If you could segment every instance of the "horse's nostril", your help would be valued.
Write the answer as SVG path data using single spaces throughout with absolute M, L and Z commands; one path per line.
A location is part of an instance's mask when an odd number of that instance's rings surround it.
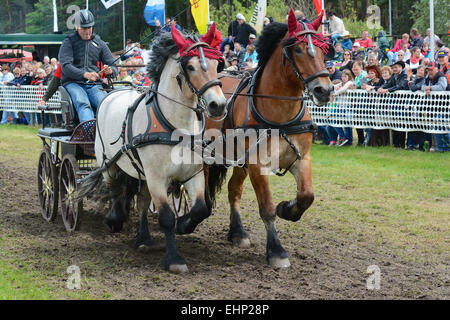
M 219 106 L 217 103 L 217 102 L 214 101 L 209 104 L 209 108 L 212 110 L 216 110 Z
M 319 94 L 317 95 L 322 95 L 326 93 L 327 91 L 326 89 L 321 86 L 318 86 L 313 89 L 314 93 Z

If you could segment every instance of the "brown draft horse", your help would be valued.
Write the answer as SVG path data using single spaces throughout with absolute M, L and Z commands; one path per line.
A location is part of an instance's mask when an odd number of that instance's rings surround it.
M 234 167 L 232 176 L 228 183 L 228 196 L 231 212 L 228 239 L 238 246 L 245 247 L 250 245 L 249 237 L 242 225 L 239 211 L 244 181 L 249 174 L 258 201 L 259 211 L 267 232 L 267 260 L 270 265 L 277 268 L 290 266 L 287 253 L 280 243 L 274 223 L 276 215 L 286 220 L 297 221 L 311 205 L 314 199 L 312 180 L 310 151 L 313 134 L 311 117 L 301 101 L 269 99 L 256 95 L 302 97 L 304 90 L 316 105 L 323 105 L 327 103 L 333 88 L 324 65 L 324 60 L 334 55 L 332 48 L 317 30 L 321 23 L 323 13 L 310 25 L 297 22 L 292 8 L 288 17 L 288 24 L 272 23 L 264 29 L 257 44 L 259 63 L 258 69 L 253 77 L 254 88 L 248 91 L 254 97 L 237 96 L 233 106 L 229 106 L 228 115 L 223 124 L 207 121 L 207 129 L 213 128 L 220 129 L 257 127 L 261 128 L 274 127 L 287 134 L 288 139 L 279 136 L 268 139 L 268 145 L 272 139 L 278 139 L 279 147 L 279 168 L 289 170 L 297 182 L 298 189 L 296 198 L 290 201 L 283 201 L 275 207 L 269 187 L 268 175 L 261 175 L 263 159 L 258 159 L 256 164 L 247 164 L 247 168 Z M 216 193 L 226 177 L 226 168 L 214 165 L 209 168 L 208 186 L 211 198 L 214 199 Z M 221 79 L 224 93 L 235 92 L 240 83 L 239 79 L 226 76 Z M 253 101 L 254 110 L 250 109 Z

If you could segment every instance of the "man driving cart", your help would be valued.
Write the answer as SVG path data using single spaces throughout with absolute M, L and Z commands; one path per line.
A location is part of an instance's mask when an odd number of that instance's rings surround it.
M 62 71 L 61 84 L 69 93 L 79 118 L 80 123 L 95 118 L 95 112 L 104 96 L 104 92 L 100 91 L 101 81 L 101 74 L 116 77 L 118 72 L 117 67 L 113 65 L 115 61 L 110 50 L 105 42 L 97 34 L 93 33 L 94 17 L 90 10 L 85 9 L 78 12 L 75 19 L 76 31 L 67 37 L 62 44 L 59 53 L 59 58 Z M 99 61 L 104 65 L 103 71 L 99 68 Z

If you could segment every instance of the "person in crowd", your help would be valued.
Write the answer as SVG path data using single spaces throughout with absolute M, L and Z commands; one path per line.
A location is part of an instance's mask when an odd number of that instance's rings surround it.
M 44 67 L 44 70 L 46 74 L 46 83 L 50 82 L 50 81 L 53 76 L 54 72 L 51 64 L 49 64 Z
M 445 75 L 440 72 L 436 63 L 432 62 L 427 65 L 428 75 L 426 78 L 425 82 L 422 86 L 421 90 L 425 92 L 426 95 L 428 95 L 433 91 L 444 91 L 449 88 Z M 448 118 L 444 118 L 444 115 L 438 114 L 435 120 L 442 122 L 447 121 L 447 133 L 439 134 L 433 134 L 436 142 L 436 151 L 441 152 L 446 152 L 450 151 L 450 131 L 448 125 Z
M 378 43 L 374 41 L 372 44 L 370 51 L 369 49 L 368 57 L 368 59 L 370 54 L 375 54 L 376 56 L 376 60 L 378 61 L 378 65 L 380 65 L 382 62 L 384 55 L 380 48 L 379 47 Z
M 409 90 L 408 83 L 408 78 L 407 74 L 404 69 L 406 65 L 403 61 L 399 60 L 392 65 L 393 74 L 389 80 L 383 84 L 383 86 L 376 91 L 380 94 L 384 94 L 388 92 L 394 92 L 398 90 Z M 397 131 L 393 131 L 393 138 L 394 146 L 400 148 L 405 149 L 405 132 Z M 402 106 L 393 106 L 394 110 L 398 110 Z M 399 114 L 401 117 L 402 115 L 400 112 Z
M 139 71 L 135 73 L 133 77 L 133 83 L 139 86 L 148 86 L 151 84 L 150 80 L 146 77 L 140 72 Z
M 330 11 L 326 13 L 326 17 L 330 20 L 329 27 L 329 33 L 324 33 L 324 36 L 329 37 L 330 37 L 334 45 L 338 42 L 338 40 L 346 35 L 348 35 L 348 31 L 345 28 L 343 21 L 339 17 L 335 16 L 334 12 Z
M 367 73 L 364 69 L 364 62 L 358 60 L 353 63 L 352 70 L 353 74 L 355 77 L 353 83 L 353 85 L 349 88 L 354 89 L 361 89 L 366 77 L 367 77 Z M 363 129 L 356 129 L 358 136 L 358 145 L 364 145 L 364 133 Z
M 424 38 L 424 42 L 428 44 L 429 47 L 431 47 L 431 30 L 429 27 L 426 32 L 427 36 Z M 434 41 L 440 41 L 440 39 L 435 33 L 434 36 Z
M 249 44 L 246 49 L 246 52 L 243 60 L 247 63 L 247 59 L 250 58 L 252 62 L 252 67 L 256 67 L 258 63 L 258 57 L 255 46 L 253 44 Z
M 213 48 L 220 50 L 220 47 L 223 39 L 220 31 L 217 27 L 215 31 L 214 37 L 210 45 Z M 215 22 L 213 21 L 209 21 L 207 26 L 209 31 L 209 29 L 212 25 Z
M 333 62 L 332 61 L 328 61 L 325 63 L 325 67 L 328 71 L 330 75 L 330 80 L 332 81 L 337 80 L 341 80 L 341 76 L 342 74 L 340 70 L 337 70 Z
M 250 34 L 252 34 L 256 35 L 257 33 L 255 29 L 250 25 L 246 22 L 245 18 L 243 15 L 239 16 L 238 22 L 240 26 L 234 40 L 234 42 L 239 42 L 244 49 L 247 45 L 249 41 Z
M 235 72 L 239 70 L 238 66 L 239 62 L 239 60 L 237 56 L 233 55 L 228 60 L 229 66 L 224 70 L 230 72 L 236 71 Z
M 419 47 L 414 47 L 409 51 L 411 51 L 411 55 L 409 59 L 407 60 L 406 61 L 406 67 L 408 68 L 408 72 L 410 72 L 415 75 L 417 71 L 417 68 L 421 65 L 422 61 L 421 62 L 422 58 L 421 51 Z
M 106 44 L 97 34 L 93 33 L 94 16 L 88 9 L 78 11 L 76 30 L 75 32 L 67 36 L 60 47 L 59 58 L 62 70 L 62 76 L 61 83 L 70 94 L 80 122 L 94 119 L 96 110 L 104 96 L 98 84 L 100 79 L 98 61 L 104 64 L 103 75 L 116 77 L 117 73 L 117 67 L 113 65 L 115 62 L 110 50 Z M 88 61 L 87 65 L 84 61 Z
M 387 52 L 389 49 L 389 42 L 383 30 L 382 30 L 378 32 L 377 39 L 377 43 L 380 50 L 383 54 L 382 59 L 387 59 Z
M 411 55 L 411 51 L 409 50 L 408 45 L 407 43 L 402 43 L 401 46 L 401 51 L 405 52 L 404 53 L 403 61 L 405 62 L 409 59 Z
M 400 61 L 406 62 L 404 61 L 406 61 L 405 56 L 405 52 L 403 50 L 399 50 L 397 53 L 396 57 L 395 62 Z
M 340 147 L 345 146 L 352 146 L 353 142 L 353 132 L 351 127 L 338 127 L 328 126 L 328 136 L 331 141 L 329 143 L 330 146 L 336 145 Z M 353 86 L 353 75 L 351 71 L 347 69 L 342 72 L 342 82 L 336 83 L 334 86 L 334 90 L 330 98 L 331 106 L 337 106 L 332 102 L 337 102 L 338 96 L 343 94 L 349 89 Z M 346 117 L 345 106 L 339 109 L 333 110 L 338 116 Z M 337 136 L 339 136 L 339 140 L 337 143 Z
M 410 31 L 411 40 L 410 43 L 411 49 L 412 47 L 416 47 L 420 48 L 421 47 L 424 40 L 422 38 L 417 28 L 412 28 Z
M 175 19 L 176 18 L 166 18 L 165 26 L 162 29 L 167 32 L 170 32 L 171 30 L 171 25 L 175 25 L 176 29 L 180 31 L 182 31 L 182 29 L 180 25 L 179 25 Z
M 344 51 L 341 43 L 339 41 L 335 46 L 335 54 L 331 61 L 335 62 L 339 62 L 339 63 L 343 61 L 343 53 Z
M 425 84 L 426 67 L 425 65 L 421 65 L 417 67 L 416 72 L 416 77 L 408 82 L 409 87 L 412 92 L 415 92 L 421 90 L 423 85 Z
M 19 88 L 20 88 L 21 85 L 24 85 L 24 79 L 21 75 L 21 69 L 19 68 L 15 68 L 13 71 L 14 79 L 7 83 L 8 86 L 15 86 Z
M 367 57 L 367 65 L 374 66 L 379 66 L 380 64 L 380 60 L 379 62 L 378 56 L 376 52 L 370 52 Z
M 241 45 L 239 42 L 235 42 L 234 45 L 234 49 L 233 54 L 238 57 L 239 61 L 239 64 L 243 62 L 244 62 L 244 58 L 246 53 L 246 51 Z
M 406 65 L 405 64 L 402 60 L 396 62 L 391 66 L 393 73 L 393 74 L 390 78 L 382 87 L 378 89 L 378 93 L 380 94 L 384 94 L 388 92 L 393 92 L 399 90 L 407 90 L 408 88 L 408 84 L 407 75 L 404 69 Z
M 50 65 L 50 58 L 48 56 L 44 56 L 43 63 L 44 68 L 45 66 Z
M 56 70 L 58 65 L 58 60 L 55 58 L 51 58 L 50 63 L 52 66 L 53 70 Z
M 256 35 L 254 34 L 250 34 L 249 39 L 248 45 L 255 45 L 256 41 Z
M 13 73 L 10 72 L 10 68 L 8 65 L 4 64 L 1 69 L 2 70 L 2 74 L 0 78 L 0 85 L 6 85 L 11 81 L 15 78 L 14 77 Z
M 356 40 L 360 45 L 360 46 L 366 50 L 371 48 L 372 46 L 373 41 L 372 40 L 369 36 L 369 32 L 367 30 L 363 30 L 361 34 L 361 38 Z
M 435 42 L 435 55 L 434 60 L 437 61 L 438 57 L 438 53 L 442 50 L 444 50 L 445 46 L 443 42 L 439 40 Z
M 10 67 L 6 64 L 2 66 L 2 74 L 0 77 L 0 91 L 4 91 L 1 87 L 3 86 L 7 86 L 9 83 L 14 82 L 15 78 L 15 74 L 19 73 L 18 74 L 17 78 L 19 78 L 20 74 L 20 70 L 13 70 L 14 74 L 10 72 Z M 16 122 L 18 118 L 18 114 L 17 112 L 9 111 L 3 111 L 2 116 L 0 123 L 1 124 L 7 124 L 9 116 L 11 116 L 11 124 L 16 123 Z M 3 97 L 8 104 L 9 93 L 9 89 L 7 92 L 5 88 L 5 92 L 3 92 Z
M 265 17 L 263 21 L 263 27 L 264 27 L 268 26 L 271 22 L 269 18 L 267 17 Z
M 355 42 L 353 45 L 352 50 L 352 58 L 353 60 L 357 60 L 361 58 L 358 57 L 361 57 L 364 61 L 364 57 L 365 55 L 363 50 L 361 50 L 361 46 L 360 46 L 359 42 Z
M 228 32 L 228 37 L 223 40 L 221 46 L 221 50 L 223 53 L 223 49 L 226 44 L 230 44 L 231 50 L 234 50 L 234 41 L 238 33 L 241 26 L 240 20 L 241 21 L 245 21 L 245 17 L 240 13 L 236 14 L 236 19 L 229 24 L 227 32 Z
M 228 44 L 224 46 L 223 54 L 225 62 L 225 67 L 229 67 L 230 66 L 229 61 L 232 61 L 228 59 L 234 55 L 234 53 L 230 48 L 230 44 Z
M 381 71 L 378 65 L 367 65 L 365 69 L 368 75 L 366 79 L 363 83 L 361 87 L 364 90 L 369 93 L 375 89 L 376 87 L 380 87 L 381 86 L 380 82 L 382 81 L 381 75 Z
M 405 34 L 403 34 L 401 39 L 398 39 L 393 48 L 389 50 L 387 54 L 389 62 L 389 66 L 390 65 L 394 64 L 392 63 L 398 60 L 397 54 L 402 48 L 402 43 L 403 43 L 407 44 L 408 48 L 410 46 L 409 41 L 409 36 L 406 32 Z
M 255 67 L 253 66 L 255 65 L 251 58 L 247 58 L 240 66 L 240 71 L 244 71 L 249 70 Z
M 419 131 L 412 132 L 408 132 L 407 137 L 407 150 L 423 150 L 424 141 L 427 140 L 427 134 L 423 132 Z M 412 92 L 420 91 L 425 82 L 426 66 L 421 65 L 416 68 L 416 77 L 408 82 L 409 87 Z
M 351 70 L 352 68 L 353 62 L 351 50 L 345 49 L 343 53 L 343 62 L 342 62 L 340 67 L 340 71 L 342 71 L 346 69 Z
M 296 17 L 297 21 L 302 22 L 304 22 L 308 24 L 311 24 L 311 22 L 305 15 L 301 10 L 295 10 L 294 13 Z
M 421 51 L 422 56 L 425 58 L 426 58 L 430 59 L 431 55 L 431 50 L 429 46 L 428 42 L 424 41 L 422 44 Z
M 132 78 L 128 73 L 127 68 L 122 68 L 124 67 L 120 68 L 119 67 L 119 72 L 117 80 L 120 81 L 128 82 L 132 82 Z
M 391 68 L 388 66 L 384 66 L 380 68 L 381 73 L 381 77 L 378 83 L 374 87 L 374 91 L 377 92 L 379 88 L 380 88 L 389 80 L 393 73 Z
M 437 55 L 438 57 L 437 61 L 439 66 L 439 71 L 446 76 L 448 82 L 450 85 L 450 66 L 449 61 L 448 52 L 444 50 L 440 50 Z

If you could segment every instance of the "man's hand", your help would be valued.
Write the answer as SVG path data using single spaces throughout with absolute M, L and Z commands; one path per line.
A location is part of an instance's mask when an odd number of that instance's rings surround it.
M 113 73 L 113 72 L 112 68 L 107 65 L 104 65 L 103 74 L 107 76 Z
M 95 72 L 85 72 L 83 76 L 86 79 L 92 81 L 96 81 L 99 77 L 99 75 Z
M 425 89 L 425 93 L 428 95 L 429 95 L 431 91 L 431 87 L 429 86 L 428 85 Z
M 387 89 L 379 88 L 377 92 L 380 94 L 383 94 L 388 92 L 390 90 Z
M 44 105 L 47 103 L 43 100 L 40 100 L 38 103 L 38 105 Z
M 22 86 L 18 83 L 16 86 L 19 88 Z

